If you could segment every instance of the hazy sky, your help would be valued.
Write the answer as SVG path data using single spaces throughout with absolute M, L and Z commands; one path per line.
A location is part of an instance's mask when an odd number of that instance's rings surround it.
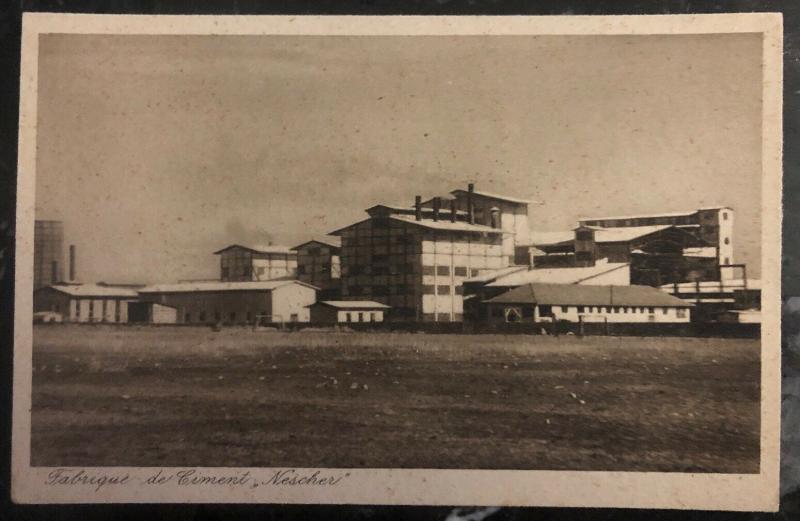
M 434 196 L 475 181 L 478 189 L 541 200 L 530 212 L 532 229 L 548 231 L 573 228 L 578 217 L 685 210 L 722 203 L 736 209 L 734 256 L 757 275 L 759 270 L 761 40 L 757 34 L 707 36 L 487 37 L 267 37 L 46 35 L 40 42 L 37 218 L 65 220 L 66 243 L 78 246 L 78 276 L 83 281 L 158 282 L 218 276 L 218 259 L 211 252 L 229 243 L 273 242 L 290 246 L 364 218 L 363 209 L 380 202 L 412 204 L 414 195 Z

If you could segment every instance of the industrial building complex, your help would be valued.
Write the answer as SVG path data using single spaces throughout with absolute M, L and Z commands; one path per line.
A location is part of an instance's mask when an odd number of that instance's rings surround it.
M 307 323 L 324 325 L 366 323 L 458 323 L 473 324 L 573 322 L 681 324 L 696 321 L 757 322 L 761 291 L 758 281 L 748 280 L 745 264 L 735 264 L 733 242 L 734 209 L 723 206 L 669 214 L 582 218 L 571 231 L 545 232 L 532 229 L 528 214 L 529 200 L 479 191 L 471 183 L 442 197 L 425 199 L 419 194 L 411 205 L 378 204 L 366 209 L 363 219 L 293 246 L 232 244 L 214 252 L 221 260 L 218 280 L 135 287 L 77 283 L 72 248 L 69 280 L 63 280 L 63 227 L 56 221 L 37 221 L 34 311 L 59 314 L 59 320 L 77 322 L 224 324 Z

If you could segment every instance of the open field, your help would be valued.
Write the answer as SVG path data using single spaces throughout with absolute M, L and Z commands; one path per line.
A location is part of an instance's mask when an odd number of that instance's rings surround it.
M 452 468 L 663 471 L 744 473 L 759 472 L 759 341 L 752 340 L 668 338 L 565 337 L 308 332 L 288 333 L 172 327 L 59 326 L 34 327 L 32 442 L 33 466 L 254 466 Z

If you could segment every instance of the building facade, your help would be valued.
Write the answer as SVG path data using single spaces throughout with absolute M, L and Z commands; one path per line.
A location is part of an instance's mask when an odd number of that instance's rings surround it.
M 96 284 L 61 284 L 40 288 L 34 292 L 34 312 L 50 311 L 61 314 L 64 322 L 93 323 L 125 323 L 129 321 L 128 314 L 130 304 L 136 302 L 138 298 L 138 292 L 134 289 L 123 287 L 104 286 Z
M 297 252 L 297 279 L 320 288 L 318 298 L 325 300 L 338 299 L 341 291 L 341 267 L 340 258 L 341 242 L 339 237 L 330 237 L 311 240 L 291 248 Z
M 34 226 L 34 290 L 64 281 L 64 230 L 62 221 L 46 220 L 36 220 Z
M 245 246 L 234 244 L 213 253 L 220 256 L 220 281 L 264 281 L 282 278 L 294 278 L 297 273 L 297 252 L 285 246 Z
M 139 289 L 139 297 L 141 301 L 167 306 L 176 310 L 176 322 L 180 324 L 214 324 L 239 325 L 261 323 L 308 322 L 310 318 L 308 306 L 316 301 L 317 288 L 297 280 L 275 280 L 271 281 L 201 282 L 155 285 Z

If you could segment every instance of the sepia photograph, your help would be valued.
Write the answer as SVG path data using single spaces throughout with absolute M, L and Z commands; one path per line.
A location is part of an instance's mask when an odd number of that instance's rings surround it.
M 319 502 L 432 503 L 462 498 L 449 488 L 521 481 L 504 492 L 484 490 L 477 496 L 511 504 L 617 505 L 625 493 L 602 500 L 582 493 L 606 478 L 618 487 L 645 476 L 673 496 L 642 498 L 638 504 L 673 508 L 769 506 L 777 496 L 777 463 L 765 462 L 777 449 L 780 216 L 780 16 L 754 15 L 663 17 L 593 17 L 581 31 L 565 16 L 562 32 L 540 20 L 408 20 L 395 23 L 365 17 L 262 17 L 238 31 L 233 21 L 179 25 L 152 17 L 56 17 L 28 16 L 21 132 L 20 220 L 18 282 L 15 408 L 15 486 L 30 502 L 144 500 L 202 500 L 207 486 L 249 501 Z M 542 484 L 550 474 L 583 482 L 549 491 Z M 750 498 L 736 497 L 736 481 L 753 491 Z

